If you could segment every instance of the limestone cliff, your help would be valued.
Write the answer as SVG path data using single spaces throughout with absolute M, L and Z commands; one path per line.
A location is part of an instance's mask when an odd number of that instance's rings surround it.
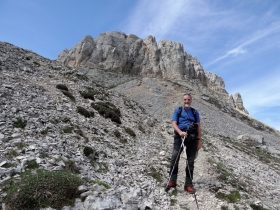
M 112 32 L 101 33 L 99 37 L 93 38 L 89 35 L 84 37 L 82 41 L 69 50 L 65 49 L 58 56 L 57 60 L 64 63 L 67 66 L 76 67 L 80 66 L 84 67 L 115 70 L 115 71 L 125 73 L 150 77 L 155 77 L 167 79 L 178 79 L 193 80 L 214 91 L 220 93 L 228 95 L 225 89 L 225 84 L 222 78 L 215 74 L 205 71 L 199 61 L 194 57 L 186 53 L 182 44 L 168 40 L 164 40 L 157 42 L 153 36 L 149 36 L 143 40 L 135 35 L 126 35 L 125 33 L 112 31 Z M 244 107 L 239 105 L 234 104 L 233 106 L 243 112 L 247 113 Z M 238 104 L 243 104 L 241 96 L 238 99 Z
M 94 39 L 90 36 L 87 36 L 79 43 L 70 50 L 63 50 L 58 57 L 57 60 L 62 62 L 68 66 L 76 66 L 95 67 L 103 69 L 111 69 L 123 72 L 147 76 L 158 77 L 169 79 L 180 79 L 184 78 L 197 79 L 203 84 L 218 91 L 224 91 L 224 82 L 219 76 L 205 71 L 197 59 L 186 53 L 182 44 L 167 40 L 164 40 L 157 43 L 153 36 L 149 36 L 143 40 L 134 35 L 127 35 L 121 32 L 116 32 L 112 32 L 102 33 L 100 36 Z

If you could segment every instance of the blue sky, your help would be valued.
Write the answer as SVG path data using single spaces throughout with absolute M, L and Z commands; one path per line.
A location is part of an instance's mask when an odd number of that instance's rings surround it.
M 225 82 L 227 91 L 234 95 L 237 91 L 241 94 L 245 107 L 249 112 L 251 116 L 271 126 L 280 130 L 280 1 L 276 0 L 163 0 L 85 0 L 81 1 L 75 0 L 28 0 L 22 1 L 0 0 L 0 41 L 8 42 L 15 45 L 35 52 L 50 59 L 56 59 L 57 55 L 65 48 L 69 49 L 82 40 L 85 35 L 90 35 L 94 38 L 103 32 L 112 31 L 121 31 L 127 34 L 134 34 L 143 39 L 152 34 L 158 41 L 166 39 L 182 43 L 186 52 L 198 58 L 204 69 L 222 77 Z

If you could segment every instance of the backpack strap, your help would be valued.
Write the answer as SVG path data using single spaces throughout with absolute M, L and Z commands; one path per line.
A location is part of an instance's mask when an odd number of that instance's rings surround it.
M 177 118 L 177 125 L 179 123 L 179 119 L 181 115 L 182 111 L 182 107 L 178 107 Z
M 196 110 L 195 109 L 191 107 L 192 112 L 195 119 L 195 123 L 197 123 L 197 121 Z
M 177 125 L 179 123 L 179 119 L 181 115 L 182 111 L 182 107 L 178 107 L 177 118 Z M 196 110 L 194 108 L 190 107 L 192 111 L 195 121 L 196 124 L 197 122 Z

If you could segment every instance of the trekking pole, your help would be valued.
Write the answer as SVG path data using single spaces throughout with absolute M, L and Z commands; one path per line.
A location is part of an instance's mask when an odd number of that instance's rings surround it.
M 186 157 L 186 161 L 189 173 L 189 175 L 192 182 L 193 179 L 191 175 L 190 168 L 189 169 L 188 159 L 186 151 L 186 147 L 184 144 L 184 150 Z M 196 192 L 194 192 L 194 197 L 196 202 L 197 208 L 198 210 L 199 208 L 196 196 Z
M 182 139 L 181 147 L 180 145 L 180 150 L 179 150 L 175 161 L 172 169 L 167 183 L 166 184 L 165 190 L 166 188 L 167 190 L 168 184 L 170 181 L 175 167 L 179 156 L 180 156 L 180 153 L 181 149 L 184 145 L 185 138 L 187 136 L 184 136 L 184 138 L 180 138 Z

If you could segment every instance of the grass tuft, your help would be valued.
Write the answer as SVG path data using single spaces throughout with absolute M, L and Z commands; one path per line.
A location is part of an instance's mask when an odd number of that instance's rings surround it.
M 135 132 L 131 129 L 129 128 L 125 128 L 126 134 L 127 132 L 130 136 L 135 137 L 136 137 L 136 136 Z
M 83 107 L 79 106 L 77 106 L 77 112 L 82 115 L 88 118 L 91 117 L 95 116 L 94 115 L 94 112 L 90 111 L 89 111 Z
M 68 87 L 66 85 L 62 84 L 58 84 L 57 83 L 56 88 L 62 90 L 69 91 Z
M 40 170 L 32 171 L 28 170 L 21 174 L 20 179 L 13 178 L 2 183 L 1 182 L 2 188 L 8 195 L 2 200 L 6 205 L 7 209 L 11 210 L 26 209 L 30 210 L 34 210 L 42 208 L 51 207 L 56 209 L 60 209 L 64 206 L 70 206 L 74 204 L 75 198 L 79 196 L 77 188 L 82 184 L 82 180 L 75 175 L 69 173 L 61 172 L 54 172 L 42 170 L 38 169 Z
M 150 166 L 147 170 L 146 168 L 147 175 L 148 175 L 152 177 L 158 181 L 158 182 L 162 182 L 162 178 L 160 173 L 152 166 Z
M 113 104 L 109 102 L 98 102 L 96 103 L 91 103 L 91 106 L 96 110 L 100 113 L 99 114 L 106 118 L 110 118 L 113 122 L 115 122 L 119 124 L 121 124 L 120 116 L 121 116 L 120 110 Z
M 27 121 L 22 119 L 21 117 L 18 117 L 16 121 L 13 123 L 13 127 L 18 128 L 20 128 L 24 129 L 26 127 L 27 123 Z

